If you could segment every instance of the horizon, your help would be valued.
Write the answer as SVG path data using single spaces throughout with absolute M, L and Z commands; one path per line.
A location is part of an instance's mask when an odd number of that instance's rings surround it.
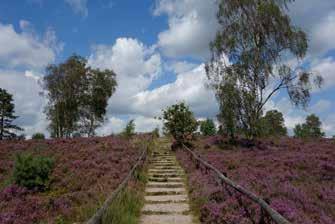
M 112 69 L 117 74 L 118 88 L 109 101 L 105 124 L 97 130 L 100 136 L 120 132 L 126 125 L 129 120 L 134 119 L 136 124 L 136 131 L 141 132 L 151 131 L 158 126 L 162 127 L 161 122 L 154 118 L 160 115 L 161 110 L 172 104 L 182 101 L 187 102 L 197 119 L 215 118 L 218 112 L 218 106 L 213 92 L 204 85 L 207 79 L 204 67 L 210 56 L 209 43 L 214 39 L 218 26 L 215 15 L 216 10 L 214 0 L 207 2 L 200 0 L 187 1 L 159 0 L 132 1 L 128 0 L 102 0 L 96 1 L 82 0 L 47 1 L 43 0 L 27 0 L 23 1 L 0 1 L 0 12 L 2 16 L 0 20 L 0 87 L 13 94 L 17 119 L 16 124 L 24 128 L 27 137 L 37 132 L 47 133 L 48 122 L 43 111 L 48 99 L 39 95 L 42 89 L 39 82 L 45 73 L 45 67 L 49 64 L 59 64 L 75 53 L 87 58 L 89 66 L 101 69 Z M 295 125 L 304 122 L 307 115 L 313 113 L 320 117 L 323 125 L 322 127 L 328 137 L 335 135 L 335 76 L 334 72 L 335 62 L 335 1 L 325 0 L 321 2 L 298 0 L 289 6 L 289 13 L 294 24 L 301 27 L 307 33 L 310 46 L 307 56 L 302 63 L 316 73 L 325 78 L 323 89 L 312 91 L 312 99 L 307 110 L 297 109 L 290 103 L 286 92 L 280 92 L 266 105 L 266 110 L 276 109 L 284 113 L 285 123 L 291 134 Z

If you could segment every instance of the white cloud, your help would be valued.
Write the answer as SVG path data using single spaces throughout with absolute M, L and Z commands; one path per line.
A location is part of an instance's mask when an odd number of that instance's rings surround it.
M 32 68 L 42 68 L 48 64 L 54 61 L 56 54 L 62 50 L 58 42 L 54 31 L 50 27 L 48 30 L 44 39 L 39 38 L 35 33 L 33 29 L 31 24 L 27 21 L 21 19 L 20 26 L 22 31 L 21 33 L 15 32 L 13 25 L 5 25 L 0 23 L 0 65 L 7 67 L 16 67 L 20 66 Z
M 78 14 L 84 17 L 86 17 L 88 15 L 87 0 L 65 0 L 66 3 L 70 5 L 70 6 L 76 14 Z
M 328 57 L 328 58 L 321 59 L 317 59 L 312 62 L 311 66 L 311 70 L 315 73 L 322 76 L 324 79 L 324 85 L 322 86 L 322 90 L 326 90 L 335 86 L 335 74 L 334 69 L 335 65 L 335 61 L 332 57 Z
M 134 107 L 138 113 L 149 116 L 155 116 L 160 115 L 162 109 L 165 109 L 166 107 L 181 101 L 186 102 L 197 117 L 214 117 L 217 112 L 217 104 L 213 92 L 206 87 L 205 84 L 207 80 L 206 74 L 204 69 L 204 65 L 201 65 L 190 71 L 183 73 L 177 75 L 177 80 L 173 83 L 169 83 L 153 90 L 142 91 L 135 96 L 135 100 Z
M 209 43 L 214 40 L 218 24 L 216 18 L 216 14 L 217 8 L 215 0 L 204 1 L 202 0 L 158 0 L 156 8 L 153 14 L 157 15 L 168 14 L 168 23 L 169 27 L 168 30 L 164 31 L 159 34 L 159 38 L 158 45 L 168 57 L 173 57 L 192 56 L 196 58 L 208 58 L 209 54 Z
M 27 71 L 23 73 L 11 71 L 0 70 L 0 88 L 6 89 L 9 93 L 13 95 L 16 113 L 14 114 L 19 116 L 15 123 L 24 128 L 24 132 L 27 136 L 31 136 L 33 133 L 40 132 L 46 132 L 47 127 L 47 123 L 46 118 L 43 112 L 44 107 L 46 104 L 46 99 L 39 95 L 39 93 L 42 89 L 38 82 L 40 75 L 35 73 L 31 71 Z
M 97 134 L 100 135 L 104 136 L 114 134 L 119 133 L 123 130 L 126 125 L 126 121 L 122 119 L 114 117 L 109 117 L 108 119 L 103 126 L 97 129 Z
M 327 112 L 330 108 L 331 110 L 332 104 L 332 102 L 328 100 L 322 99 L 320 100 L 311 107 L 310 110 L 311 112 L 319 114 L 322 113 Z
M 334 25 L 335 23 L 335 1 L 331 0 L 324 0 L 320 1 L 310 0 L 297 0 L 290 5 L 290 9 L 289 13 L 292 18 L 294 23 L 301 27 L 307 32 L 310 42 L 310 48 L 309 53 L 313 56 L 319 56 L 334 48 L 335 48 L 335 42 L 333 41 L 335 37 Z
M 167 70 L 170 71 L 175 72 L 173 73 L 178 74 L 186 72 L 191 70 L 198 66 L 197 64 L 191 63 L 187 61 L 173 61 L 175 62 L 168 63 L 167 66 Z
M 101 69 L 113 69 L 117 75 L 118 88 L 110 101 L 109 112 L 111 114 L 129 114 L 133 113 L 132 108 L 133 97 L 138 93 L 147 89 L 153 80 L 157 78 L 161 71 L 161 58 L 159 54 L 153 53 L 152 49 L 143 45 L 142 43 L 135 39 L 127 38 L 118 38 L 113 46 L 99 45 L 93 48 L 93 52 L 89 58 L 89 64 L 94 67 L 97 67 Z

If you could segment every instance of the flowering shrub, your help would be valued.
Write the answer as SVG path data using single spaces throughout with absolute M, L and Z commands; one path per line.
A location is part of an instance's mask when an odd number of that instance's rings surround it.
M 0 224 L 59 223 L 60 217 L 67 223 L 81 222 L 86 221 L 87 215 L 88 206 L 97 206 L 118 186 L 128 173 L 140 155 L 141 151 L 138 146 L 127 140 L 121 137 L 104 137 L 102 138 L 84 138 L 51 140 L 5 141 L 0 141 L 0 184 L 6 180 L 14 168 L 14 155 L 23 152 L 31 153 L 35 155 L 54 158 L 54 167 L 50 177 L 50 188 L 45 192 L 39 192 L 33 191 L 14 185 L 10 185 L 4 188 L 0 188 Z M 140 136 L 141 139 L 146 139 L 148 136 Z M 36 149 L 43 148 L 43 150 Z
M 211 164 L 237 183 L 263 198 L 276 210 L 293 223 L 310 224 L 318 223 L 327 224 L 335 223 L 335 146 L 330 140 L 319 140 L 312 142 L 305 142 L 295 139 L 283 138 L 276 143 L 264 140 L 251 149 L 244 148 L 235 146 L 235 150 L 220 150 L 211 139 L 203 139 L 197 142 L 195 151 Z M 191 199 L 195 201 L 200 198 L 204 199 L 199 204 L 201 223 L 258 223 L 263 214 L 258 206 L 247 198 L 225 185 L 219 185 L 214 175 L 208 170 L 202 169 L 192 160 L 187 152 L 179 150 L 177 156 L 189 175 L 189 183 L 191 194 Z M 210 149 L 203 148 L 212 142 Z M 267 216 L 262 217 L 267 220 Z

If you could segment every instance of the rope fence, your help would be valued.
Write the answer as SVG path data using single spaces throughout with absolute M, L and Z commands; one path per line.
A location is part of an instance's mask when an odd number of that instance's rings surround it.
M 190 153 L 193 158 L 194 159 L 201 164 L 207 169 L 213 171 L 216 176 L 220 179 L 220 183 L 223 184 L 223 183 L 229 186 L 252 201 L 260 206 L 261 210 L 261 217 L 259 222 L 257 223 L 270 223 L 265 221 L 270 219 L 271 220 L 276 224 L 291 224 L 290 222 L 275 210 L 271 208 L 269 204 L 261 198 L 237 184 L 235 183 L 222 173 L 216 168 L 204 160 L 199 157 L 196 153 L 186 146 L 184 144 L 183 147 L 188 153 Z M 241 204 L 241 201 L 238 202 Z
M 102 206 L 96 212 L 86 223 L 87 224 L 100 224 L 103 216 L 108 208 L 109 208 L 115 199 L 126 186 L 133 176 L 135 172 L 146 159 L 148 151 L 148 146 L 146 146 L 141 155 L 134 166 L 133 166 L 131 170 L 126 177 L 116 189 L 105 201 Z

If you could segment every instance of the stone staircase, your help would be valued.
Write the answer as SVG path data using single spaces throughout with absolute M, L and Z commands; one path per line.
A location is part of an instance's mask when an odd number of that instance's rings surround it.
M 194 218 L 191 214 L 187 191 L 185 184 L 185 174 L 183 170 L 177 162 L 175 155 L 174 155 L 166 149 L 162 149 L 159 151 L 154 152 L 149 167 L 149 180 L 146 187 L 145 205 L 143 208 L 140 223 L 143 224 L 193 224 Z

